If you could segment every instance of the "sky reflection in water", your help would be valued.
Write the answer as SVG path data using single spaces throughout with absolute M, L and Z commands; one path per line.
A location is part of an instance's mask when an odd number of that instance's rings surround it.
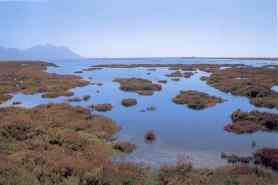
M 183 79 L 177 82 L 169 79 L 164 75 L 172 72 L 165 68 L 156 68 L 156 71 L 150 71 L 144 68 L 112 69 L 108 68 L 100 70 L 85 72 L 79 75 L 94 82 L 102 82 L 103 86 L 90 85 L 72 90 L 76 96 L 91 95 L 91 99 L 86 102 L 72 102 L 71 104 L 89 108 L 92 104 L 103 103 L 111 103 L 114 107 L 112 111 L 103 114 L 110 117 L 120 125 L 122 129 L 117 135 L 118 139 L 128 140 L 138 146 L 137 150 L 132 154 L 119 156 L 114 160 L 124 160 L 141 162 L 156 166 L 166 163 L 174 163 L 178 155 L 188 155 L 196 167 L 216 167 L 224 164 L 224 161 L 220 159 L 221 152 L 226 152 L 244 155 L 250 154 L 260 147 L 278 147 L 278 134 L 261 132 L 253 134 L 239 135 L 228 133 L 223 130 L 224 125 L 230 122 L 230 114 L 234 111 L 239 108 L 244 111 L 250 111 L 255 109 L 263 111 L 278 112 L 277 110 L 273 109 L 256 108 L 250 104 L 248 99 L 227 94 L 209 86 L 204 82 L 200 80 L 200 77 L 207 74 L 198 70 L 190 79 Z M 172 103 L 171 98 L 178 94 L 180 90 L 196 90 L 205 92 L 211 95 L 222 97 L 225 102 L 204 110 L 198 111 L 190 109 L 185 106 Z M 117 77 L 139 77 L 149 79 L 153 81 L 164 80 L 168 80 L 168 84 L 163 84 L 162 91 L 156 93 L 152 96 L 141 96 L 131 92 L 124 92 L 119 89 L 119 84 L 112 81 Z M 70 61 L 56 61 L 60 67 L 56 68 L 49 68 L 49 72 L 64 74 L 72 74 L 76 71 L 86 68 L 89 66 L 105 62 L 110 63 L 122 63 L 117 60 L 98 60 Z M 2 106 L 10 105 L 13 101 L 21 101 L 25 107 L 32 107 L 40 104 L 55 103 L 60 103 L 65 101 L 69 98 L 63 97 L 52 99 L 43 99 L 40 94 L 32 95 L 17 94 L 9 101 L 3 104 Z M 145 131 L 153 129 L 157 135 L 157 141 L 152 144 L 145 144 L 144 139 Z M 137 98 L 138 103 L 135 107 L 126 108 L 121 105 L 121 99 L 126 98 Z M 195 63 L 199 61 L 192 61 L 188 60 L 182 61 L 171 59 L 167 60 L 163 59 L 157 60 L 161 63 Z M 245 61 L 245 64 L 260 65 L 271 64 L 271 61 Z M 155 61 L 148 59 L 140 59 L 128 63 L 151 63 Z M 157 111 L 149 112 L 140 112 L 150 106 L 155 106 Z M 251 147 L 252 140 L 257 143 L 256 149 Z M 242 63 L 244 61 L 230 61 L 230 63 Z M 218 63 L 229 63 L 226 59 L 225 61 L 220 60 Z M 210 63 L 207 59 L 199 62 Z

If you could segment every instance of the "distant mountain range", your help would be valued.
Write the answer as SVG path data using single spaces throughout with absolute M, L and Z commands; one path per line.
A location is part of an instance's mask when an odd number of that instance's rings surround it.
M 45 45 L 37 45 L 33 47 L 23 50 L 18 49 L 14 48 L 9 48 L 1 47 L 0 45 L 0 60 L 48 60 L 69 59 L 78 59 L 83 58 L 68 48 L 63 46 L 56 47 L 58 46 L 47 44 Z

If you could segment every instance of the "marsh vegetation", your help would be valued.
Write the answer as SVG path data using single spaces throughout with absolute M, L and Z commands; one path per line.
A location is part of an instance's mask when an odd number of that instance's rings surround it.
M 0 184 L 24 185 L 28 184 L 57 185 L 90 185 L 94 184 L 105 185 L 193 185 L 225 185 L 229 184 L 246 185 L 276 185 L 278 181 L 277 171 L 278 167 L 277 130 L 278 126 L 276 92 L 273 88 L 278 82 L 277 66 L 250 67 L 239 64 L 120 64 L 87 66 L 70 72 L 44 62 L 0 63 L 0 96 L 2 105 L 0 109 Z M 211 153 L 207 148 L 216 148 L 212 155 L 221 160 L 226 160 L 230 163 L 209 166 L 201 165 L 197 167 L 192 159 L 196 156 L 196 147 L 199 147 L 202 153 Z M 152 157 L 145 165 L 134 159 L 140 157 L 144 160 L 149 156 L 161 157 L 156 154 L 162 154 L 161 160 L 165 162 L 165 155 L 172 152 L 175 159 L 166 164 L 161 161 L 156 169 L 149 162 L 158 160 Z M 175 155 L 171 147 L 186 150 L 179 150 L 179 154 L 193 153 L 189 155 Z M 253 133 L 252 149 L 246 149 L 247 144 L 251 147 L 251 141 L 245 136 Z M 167 152 L 163 151 L 163 140 L 168 142 Z M 247 156 L 238 155 L 238 150 L 247 152 Z M 230 154 L 238 145 L 242 145 L 234 154 Z M 199 157 L 202 164 L 208 159 Z M 209 137 L 204 141 L 204 135 L 207 131 Z M 179 81 L 167 81 L 172 78 L 178 78 Z M 125 156 L 119 161 L 117 156 Z M 34 103 L 27 108 L 27 103 Z M 238 107 L 248 111 L 237 110 Z

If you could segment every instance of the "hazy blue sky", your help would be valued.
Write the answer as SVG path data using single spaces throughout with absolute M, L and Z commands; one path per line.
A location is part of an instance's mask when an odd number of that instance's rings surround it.
M 37 44 L 51 43 L 55 45 L 64 45 L 69 47 L 84 56 L 93 57 L 122 57 L 165 56 L 277 56 L 277 27 L 276 0 L 79 0 L 22 0 L 14 1 L 0 0 L 0 45 L 7 47 L 27 48 Z

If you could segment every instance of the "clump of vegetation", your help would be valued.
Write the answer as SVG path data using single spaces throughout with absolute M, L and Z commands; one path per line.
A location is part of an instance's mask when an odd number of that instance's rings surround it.
M 229 92 L 235 95 L 245 96 L 249 98 L 252 104 L 259 107 L 278 108 L 278 93 L 272 90 L 272 87 L 278 84 L 278 68 L 260 67 L 261 68 L 248 67 L 236 67 L 228 68 L 224 70 L 215 70 L 211 76 L 203 79 L 207 81 L 208 84 L 220 90 L 225 92 Z
M 127 141 L 119 141 L 115 143 L 114 148 L 115 149 L 125 153 L 131 153 L 136 149 L 136 145 L 134 144 L 132 144 Z
M 224 129 L 229 132 L 231 132 L 239 134 L 247 133 L 251 133 L 259 131 L 273 131 L 278 130 L 278 114 L 273 113 L 261 112 L 257 111 L 245 112 L 241 112 L 241 110 L 236 110 L 231 116 L 231 118 L 233 122 L 230 124 L 226 125 Z
M 113 146 L 107 143 L 118 129 L 116 125 L 111 119 L 101 116 L 95 115 L 91 115 L 88 110 L 81 108 L 75 108 L 65 104 L 53 104 L 49 105 L 43 105 L 30 109 L 10 107 L 12 108 L 0 108 L 0 114 L 1 118 L 0 123 L 0 182 L 6 184 L 9 182 L 17 184 L 23 184 L 23 182 L 33 184 L 63 184 L 71 181 L 75 184 L 91 184 L 94 182 L 104 182 L 104 173 L 103 169 L 109 167 L 111 162 L 109 158 L 113 153 Z M 118 167 L 112 167 L 108 171 L 115 173 Z
M 221 98 L 213 96 L 209 96 L 208 94 L 201 92 L 195 91 L 189 90 L 191 91 L 181 91 L 180 94 L 173 98 L 172 101 L 177 104 L 184 104 L 188 106 L 190 108 L 198 110 L 204 109 L 215 105 L 218 103 L 224 102 L 223 101 Z
M 19 101 L 16 101 L 11 104 L 16 105 L 21 105 L 23 103 Z
M 184 72 L 183 75 L 184 78 L 189 78 L 193 76 L 195 74 L 192 72 Z
M 165 84 L 167 83 L 167 80 L 159 80 L 158 83 Z
M 155 141 L 156 139 L 156 135 L 154 131 L 152 130 L 148 130 L 150 131 L 147 131 L 144 137 L 146 142 L 149 143 L 151 143 Z
M 176 71 L 166 75 L 168 77 L 175 77 L 173 78 L 183 77 L 183 73 L 178 70 L 179 71 Z
M 156 107 L 154 106 L 149 106 L 145 109 L 141 109 L 140 112 L 148 112 L 146 111 L 151 112 L 152 112 L 156 111 Z
M 252 162 L 253 161 L 253 157 L 251 156 L 239 156 L 234 154 L 230 154 L 222 153 L 221 156 L 222 159 L 226 159 L 228 163 L 236 164 L 237 163 L 241 163 L 248 164 Z
M 87 101 L 91 99 L 91 96 L 89 95 L 85 95 L 82 97 L 83 101 Z
M 181 78 L 171 78 L 172 81 L 176 81 L 176 82 L 181 80 L 179 79 Z
M 92 97 L 89 95 L 85 95 L 82 97 L 73 97 L 68 99 L 69 102 L 76 102 L 87 101 Z
M 229 155 L 229 154 L 222 153 L 221 156 L 222 158 L 227 160 L 229 163 L 236 164 L 247 164 L 251 163 L 253 165 L 263 165 L 263 166 L 272 168 L 274 170 L 278 170 L 278 149 L 276 148 L 263 148 L 258 150 L 252 155 L 254 156 L 244 156 L 244 157 L 233 154 Z
M 176 71 L 166 75 L 167 77 L 171 77 L 173 79 L 178 79 L 182 77 L 186 78 L 190 78 L 193 74 L 192 72 L 182 72 L 178 70 Z
M 119 79 L 114 79 L 114 82 L 116 82 L 120 83 L 120 89 L 124 91 L 128 91 L 135 92 L 141 95 L 151 95 L 156 91 L 160 91 L 162 88 L 160 84 L 156 84 L 151 81 L 145 79 L 137 78 L 117 78 Z
M 150 112 L 156 111 L 156 107 L 154 106 L 150 106 L 145 109 L 148 111 L 152 111 Z
M 268 171 L 257 167 L 253 167 L 250 165 L 243 164 L 235 165 L 228 165 L 221 168 L 211 170 L 211 169 L 194 169 L 190 163 L 180 163 L 179 161 L 177 165 L 164 166 L 160 169 L 159 176 L 159 185 L 220 185 L 252 185 L 256 184 L 265 185 L 275 185 L 277 182 L 277 176 Z
M 123 106 L 128 107 L 135 106 L 137 104 L 137 100 L 132 98 L 125 98 L 127 99 L 123 99 L 121 103 L 122 103 Z
M 273 168 L 274 170 L 278 170 L 278 149 L 272 148 L 265 148 L 258 150 L 255 154 L 256 162 L 260 164 L 263 164 L 264 166 Z
M 104 112 L 111 111 L 113 107 L 111 104 L 105 103 L 107 104 L 100 104 L 94 105 L 91 107 L 95 110 L 100 112 Z
M 99 86 L 103 86 L 103 83 L 97 82 L 92 82 L 89 84 Z
M 185 179 L 186 176 L 192 171 L 193 171 L 193 166 L 192 164 L 187 158 L 183 157 L 179 157 L 176 164 L 172 165 L 162 165 L 159 171 L 159 180 L 161 183 L 162 184 L 175 184 L 180 181 L 177 179 Z
M 72 75 L 64 75 L 50 74 L 46 72 L 47 67 L 53 64 L 49 64 L 44 62 L 0 62 L 0 102 L 6 101 L 11 98 L 10 93 L 15 93 L 20 92 L 25 94 L 44 93 L 43 97 L 54 98 L 60 96 L 71 96 L 74 94 L 68 90 L 76 87 L 88 85 L 88 82 L 84 80 L 80 77 Z
M 42 98 L 56 98 L 60 96 L 70 97 L 74 95 L 74 93 L 69 91 L 66 92 L 66 91 L 62 92 L 48 92 L 42 95 Z
M 94 71 L 104 69 L 100 67 L 90 67 L 86 69 L 83 69 L 83 71 Z

